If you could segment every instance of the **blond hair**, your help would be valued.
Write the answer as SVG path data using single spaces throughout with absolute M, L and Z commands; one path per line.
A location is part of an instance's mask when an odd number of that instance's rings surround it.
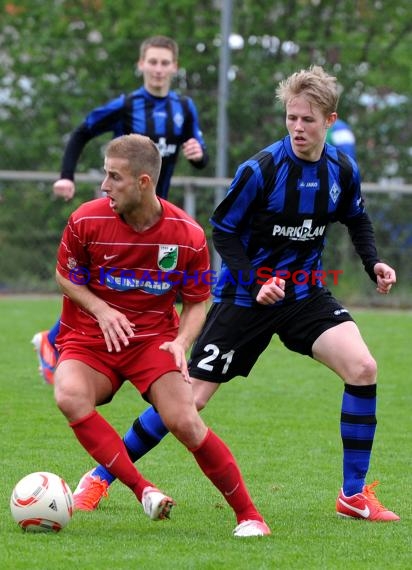
M 284 80 L 280 82 L 276 90 L 276 97 L 285 107 L 290 100 L 295 97 L 304 94 L 307 99 L 321 110 L 326 117 L 337 110 L 339 96 L 337 78 L 325 72 L 321 66 L 313 65 L 309 68 L 294 73 Z
M 159 178 L 161 166 L 161 155 L 156 145 L 149 137 L 138 134 L 129 134 L 115 138 L 107 145 L 105 153 L 107 158 L 120 158 L 128 160 L 132 174 L 136 176 L 143 174 L 148 174 L 156 186 Z

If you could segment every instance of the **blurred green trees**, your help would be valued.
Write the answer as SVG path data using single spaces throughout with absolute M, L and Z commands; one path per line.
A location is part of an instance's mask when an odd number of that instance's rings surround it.
M 202 176 L 214 177 L 217 153 L 225 151 L 216 147 L 221 0 L 159 0 L 149 3 L 143 0 L 16 0 L 0 2 L 0 170 L 59 171 L 63 150 L 69 134 L 91 109 L 122 93 L 128 93 L 142 84 L 135 67 L 140 41 L 151 35 L 163 34 L 173 36 L 180 45 L 180 68 L 173 87 L 195 99 L 211 159 Z M 280 80 L 294 71 L 313 64 L 320 64 L 337 76 L 343 90 L 338 113 L 353 126 L 357 138 L 358 158 L 364 182 L 394 180 L 412 184 L 412 60 L 410 56 L 412 13 L 411 0 L 399 0 L 395 3 L 366 0 L 233 0 L 232 31 L 243 39 L 241 49 L 231 49 L 230 85 L 228 105 L 229 131 L 227 152 L 229 178 L 240 162 L 285 133 L 284 112 L 275 102 L 275 87 Z M 0 180 L 0 288 L 20 290 L 54 288 L 55 251 L 66 218 L 79 202 L 93 197 L 93 188 L 78 185 L 78 194 L 74 202 L 67 204 L 51 199 L 51 185 L 44 183 L 34 185 L 28 182 L 8 183 Z M 387 261 L 397 263 L 410 284 L 409 258 L 412 246 L 412 233 L 409 221 L 410 197 L 381 195 L 372 201 L 373 217 L 378 222 L 377 233 Z M 101 171 L 102 149 L 110 135 L 90 141 L 79 161 L 78 172 Z M 213 206 L 211 192 L 197 192 L 199 220 L 205 227 Z M 348 262 L 348 251 L 339 234 L 333 241 L 331 264 Z M 186 161 L 180 160 L 175 175 L 197 175 Z M 172 199 L 182 205 L 182 190 L 175 187 Z
M 59 170 L 62 151 L 69 133 L 92 108 L 123 92 L 129 92 L 141 84 L 135 70 L 139 44 L 147 35 L 164 34 L 173 36 L 181 46 L 180 71 L 173 87 L 192 96 L 196 101 L 212 159 L 207 174 L 214 175 L 216 130 L 221 2 L 214 0 L 176 0 L 172 3 L 162 0 L 148 4 L 143 0 L 18 0 L 0 4 L 0 125 L 2 146 L 0 169 Z M 358 155 L 364 179 L 371 183 L 383 177 L 396 177 L 410 183 L 412 179 L 410 152 L 412 145 L 412 61 L 410 56 L 412 11 L 410 0 L 398 0 L 395 4 L 371 0 L 320 1 L 316 0 L 234 0 L 231 28 L 244 39 L 243 49 L 233 50 L 228 112 L 230 127 L 228 158 L 230 176 L 240 161 L 285 132 L 282 110 L 275 105 L 274 92 L 278 80 L 296 70 L 314 63 L 321 64 L 338 77 L 343 90 L 339 114 L 352 124 L 358 139 Z M 102 139 L 91 142 L 79 165 L 79 171 L 100 168 Z M 182 160 L 177 173 L 191 172 Z

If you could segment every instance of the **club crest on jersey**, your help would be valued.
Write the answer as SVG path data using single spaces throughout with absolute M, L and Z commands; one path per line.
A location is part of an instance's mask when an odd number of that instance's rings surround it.
M 178 245 L 159 245 L 158 258 L 158 266 L 161 270 L 168 271 L 175 269 L 177 265 L 178 257 Z
M 335 204 L 341 192 L 341 190 L 339 186 L 338 186 L 335 181 L 334 183 L 330 189 L 329 194 L 334 204 Z
M 69 257 L 67 261 L 67 268 L 70 270 L 72 270 L 77 267 L 78 263 L 76 259 L 72 257 Z
M 180 112 L 176 112 L 173 117 L 173 120 L 177 127 L 180 128 L 182 127 L 184 121 L 184 117 L 183 116 Z

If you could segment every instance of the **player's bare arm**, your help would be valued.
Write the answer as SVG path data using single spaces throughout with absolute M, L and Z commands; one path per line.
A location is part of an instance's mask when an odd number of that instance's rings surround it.
M 186 353 L 200 332 L 206 317 L 206 302 L 198 303 L 184 303 L 180 316 L 180 323 L 177 337 L 174 341 L 163 343 L 160 347 L 161 350 L 169 351 L 174 356 L 176 364 L 179 368 L 186 382 L 191 383 L 187 366 Z
M 95 316 L 103 333 L 107 348 L 109 352 L 115 351 L 120 352 L 123 346 L 128 346 L 130 337 L 134 336 L 133 325 L 124 314 L 111 307 L 104 301 L 98 297 L 85 285 L 81 285 L 73 283 L 56 271 L 56 280 L 62 291 L 66 295 L 73 301 L 87 311 Z

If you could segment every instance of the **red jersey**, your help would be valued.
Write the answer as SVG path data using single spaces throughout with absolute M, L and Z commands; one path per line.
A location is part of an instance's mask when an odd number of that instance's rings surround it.
M 178 327 L 178 318 L 175 307 L 178 292 L 183 301 L 196 303 L 208 300 L 210 293 L 209 281 L 205 277 L 209 269 L 209 253 L 203 228 L 185 212 L 168 201 L 159 198 L 163 209 L 161 218 L 154 226 L 143 232 L 136 231 L 111 209 L 108 198 L 104 197 L 84 203 L 70 216 L 58 250 L 57 269 L 60 274 L 73 283 L 86 284 L 92 292 L 125 315 L 135 326 L 135 339 L 156 335 Z M 64 295 L 58 344 L 66 338 L 77 338 L 81 334 L 101 340 L 103 335 L 96 318 Z

